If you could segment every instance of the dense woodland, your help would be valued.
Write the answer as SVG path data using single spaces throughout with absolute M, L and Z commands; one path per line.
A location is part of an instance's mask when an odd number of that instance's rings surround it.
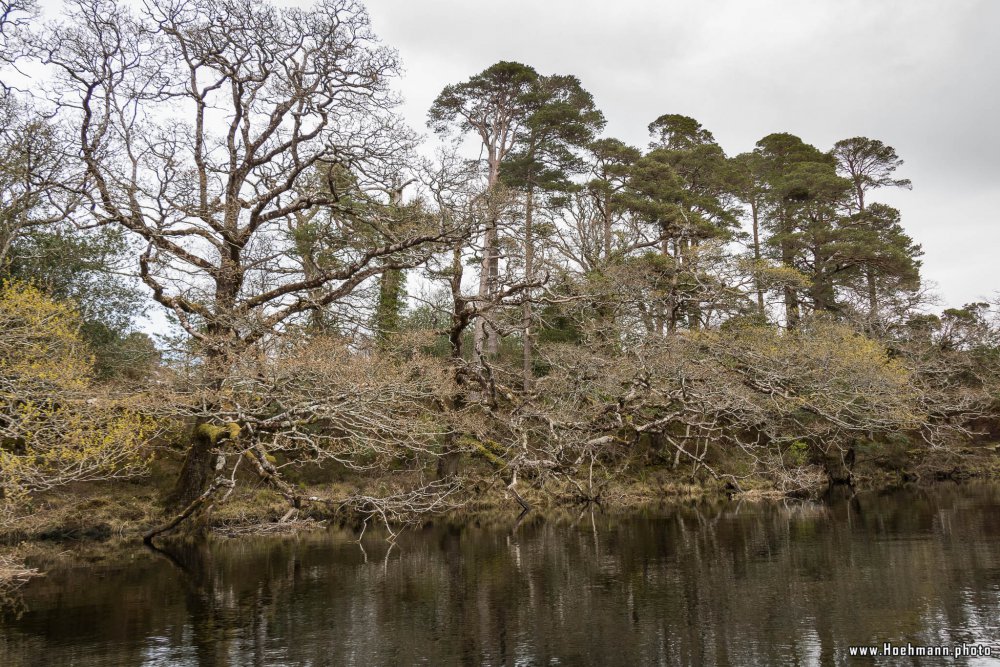
M 393 524 L 497 496 L 509 506 L 661 498 L 670 483 L 737 492 L 812 493 L 831 484 L 955 475 L 992 459 L 1000 395 L 1000 323 L 988 302 L 940 310 L 921 280 L 921 250 L 895 209 L 878 201 L 886 188 L 910 188 L 900 155 L 877 138 L 851 137 L 820 148 L 786 132 L 768 134 L 750 152 L 729 156 L 697 119 L 671 112 L 649 120 L 649 145 L 636 148 L 603 133 L 605 118 L 580 78 L 503 61 L 441 89 L 422 128 L 407 128 L 396 113 L 397 54 L 376 39 L 363 6 L 352 0 L 319 0 L 307 9 L 279 8 L 261 0 L 154 0 L 140 5 L 114 0 L 73 0 L 54 23 L 43 21 L 31 0 L 0 1 L 3 69 L 0 132 L 0 523 L 12 530 L 60 494 L 154 494 L 158 515 L 144 526 L 148 540 L 204 521 L 238 498 L 278 497 L 281 519 L 345 512 Z M 152 338 L 139 330 L 167 317 L 171 333 Z

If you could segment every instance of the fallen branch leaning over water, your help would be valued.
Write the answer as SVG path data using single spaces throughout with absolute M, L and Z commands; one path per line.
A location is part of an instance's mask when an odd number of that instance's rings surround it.
M 379 497 L 360 493 L 352 495 L 341 503 L 339 509 L 350 508 L 364 516 L 361 534 L 357 540 L 360 541 L 371 519 L 377 517 L 383 523 L 390 534 L 389 541 L 395 541 L 399 533 L 391 528 L 393 524 L 397 525 L 411 523 L 415 518 L 433 512 L 441 512 L 459 508 L 462 504 L 451 501 L 451 496 L 461 487 L 453 480 L 435 480 L 418 488 L 384 497 Z
M 26 567 L 17 549 L 0 555 L 0 611 L 18 617 L 25 611 L 26 607 L 18 590 L 34 577 L 43 576 L 37 569 Z
M 0 554 L 0 588 L 5 593 L 26 583 L 30 578 L 42 575 L 37 569 L 26 567 L 18 554 L 14 553 Z
M 265 522 L 246 525 L 228 525 L 215 527 L 212 532 L 228 537 L 235 537 L 259 535 L 284 535 L 325 528 L 327 523 L 307 517 L 303 518 L 293 517 L 276 522 Z

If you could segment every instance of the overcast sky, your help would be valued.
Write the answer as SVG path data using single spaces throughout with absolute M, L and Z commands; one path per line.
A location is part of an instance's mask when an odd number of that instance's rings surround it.
M 758 139 L 772 132 L 788 131 L 826 151 L 838 139 L 862 135 L 893 145 L 906 163 L 898 174 L 914 181 L 914 190 L 879 194 L 875 198 L 900 208 L 906 229 L 924 248 L 924 276 L 936 286 L 946 306 L 993 296 L 1000 288 L 1000 64 L 1000 2 L 993 0 L 722 0 L 681 2 L 658 0 L 506 0 L 502 2 L 459 0 L 366 0 L 377 34 L 399 51 L 406 71 L 400 85 L 406 99 L 403 113 L 413 126 L 423 130 L 428 107 L 444 85 L 465 79 L 499 60 L 515 60 L 534 66 L 541 74 L 574 74 L 580 78 L 608 119 L 606 134 L 645 148 L 647 124 L 663 113 L 682 113 L 702 122 L 730 155 L 750 150 Z

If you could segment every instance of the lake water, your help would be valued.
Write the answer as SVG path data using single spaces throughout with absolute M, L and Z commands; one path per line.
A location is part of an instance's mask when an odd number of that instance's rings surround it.
M 222 538 L 176 550 L 170 558 L 133 546 L 110 547 L 87 563 L 65 555 L 48 563 L 49 574 L 24 586 L 0 623 L 0 665 L 203 665 L 803 665 L 852 664 L 849 646 L 927 647 L 985 644 L 1000 657 L 1000 485 L 950 485 L 889 494 L 864 494 L 823 503 L 702 503 L 622 515 L 587 511 L 556 516 L 494 517 L 488 522 L 436 523 L 405 531 L 392 547 L 370 528 L 359 546 L 351 532 L 341 529 L 289 538 Z M 877 664 L 994 664 L 994 658 L 930 659 L 882 658 Z

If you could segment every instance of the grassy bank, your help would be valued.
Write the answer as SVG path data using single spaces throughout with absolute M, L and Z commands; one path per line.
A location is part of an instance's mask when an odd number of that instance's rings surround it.
M 549 511 L 596 501 L 605 509 L 624 510 L 666 502 L 679 502 L 727 496 L 752 498 L 792 496 L 820 498 L 829 487 L 829 479 L 818 465 L 791 467 L 786 478 L 745 476 L 735 484 L 724 477 L 713 477 L 703 470 L 692 474 L 691 466 L 648 465 L 600 471 L 581 482 L 550 475 L 543 480 L 521 479 L 516 490 L 534 510 Z M 5 545 L 36 541 L 136 539 L 169 516 L 164 507 L 180 466 L 176 458 L 155 460 L 147 476 L 130 480 L 74 484 L 33 497 L 30 506 L 18 520 L 8 522 L 0 536 Z M 200 526 L 226 534 L 279 531 L 282 523 L 297 528 L 321 525 L 325 522 L 360 525 L 367 514 L 346 500 L 362 496 L 390 496 L 419 483 L 420 472 L 399 471 L 387 479 L 339 470 L 307 470 L 289 477 L 299 494 L 314 499 L 292 513 L 286 498 L 249 475 L 240 479 L 227 501 L 213 508 Z M 1000 454 L 995 446 L 983 445 L 911 459 L 904 464 L 891 456 L 860 458 L 850 472 L 854 489 L 878 490 L 945 480 L 1000 479 Z M 461 486 L 442 511 L 470 515 L 504 512 L 515 515 L 522 510 L 507 487 L 509 480 L 482 461 L 471 459 L 462 464 Z M 736 465 L 725 460 L 715 467 L 723 471 Z

